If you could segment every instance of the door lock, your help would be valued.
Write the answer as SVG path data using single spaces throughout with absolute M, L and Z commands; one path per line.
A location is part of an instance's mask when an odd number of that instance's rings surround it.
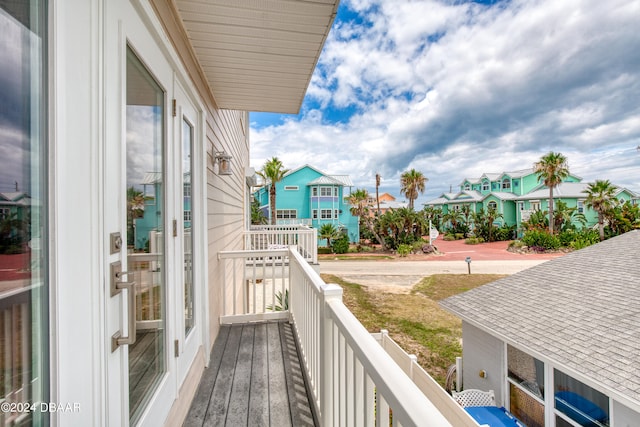
M 110 254 L 114 254 L 119 252 L 122 248 L 122 238 L 120 232 L 110 233 Z

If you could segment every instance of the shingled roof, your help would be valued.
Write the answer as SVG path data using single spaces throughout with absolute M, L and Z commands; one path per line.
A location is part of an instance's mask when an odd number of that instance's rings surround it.
M 501 339 L 526 351 L 543 361 L 549 361 L 569 374 L 577 374 L 596 382 L 619 400 L 636 407 L 640 406 L 640 303 L 640 230 L 636 230 L 539 265 L 486 285 L 441 301 L 441 305 L 467 322 Z

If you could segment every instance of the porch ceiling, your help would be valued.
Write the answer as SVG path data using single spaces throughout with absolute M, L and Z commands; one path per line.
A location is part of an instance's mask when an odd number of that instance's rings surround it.
M 176 0 L 176 5 L 191 44 L 219 107 L 226 109 L 287 113 L 298 113 L 323 46 L 336 14 L 339 0 Z

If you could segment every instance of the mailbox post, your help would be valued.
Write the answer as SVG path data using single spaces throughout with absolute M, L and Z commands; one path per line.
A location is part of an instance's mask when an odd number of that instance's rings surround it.
M 466 264 L 467 262 L 468 268 L 468 273 L 470 276 L 471 272 L 470 265 L 471 265 L 471 261 L 472 261 L 470 256 L 467 256 L 465 260 Z

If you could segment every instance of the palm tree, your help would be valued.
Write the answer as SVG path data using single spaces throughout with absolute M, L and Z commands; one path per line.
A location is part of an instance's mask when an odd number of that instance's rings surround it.
M 272 225 L 276 225 L 276 183 L 282 180 L 282 179 L 289 170 L 284 168 L 282 162 L 276 157 L 274 157 L 265 162 L 261 171 L 256 173 L 265 180 L 265 184 L 270 184 L 269 192 L 270 214 L 270 221 Z
M 612 185 L 609 180 L 597 180 L 593 183 L 589 184 L 586 190 L 587 196 L 584 204 L 597 212 L 600 240 L 604 241 L 604 220 L 605 216 L 615 205 L 615 197 L 616 187 Z
M 553 190 L 569 176 L 569 171 L 566 157 L 560 153 L 550 152 L 541 158 L 538 162 L 534 163 L 534 172 L 538 174 L 538 181 L 542 181 L 544 185 L 549 188 L 549 207 L 548 211 L 549 215 L 549 232 L 553 233 L 554 229 L 553 198 Z
M 337 228 L 331 223 L 325 223 L 320 227 L 319 232 L 319 238 L 327 240 L 327 248 L 331 247 L 331 240 L 339 237 L 339 232 Z
M 369 208 L 367 203 L 369 196 L 366 189 L 356 189 L 347 197 L 347 203 L 351 206 L 350 209 L 351 215 L 359 217 L 360 224 L 364 224 L 367 228 L 374 236 L 381 246 L 382 250 L 386 250 L 386 246 L 384 240 L 376 231 L 373 219 L 369 214 Z
M 409 209 L 413 209 L 414 205 L 414 200 L 418 198 L 418 193 L 424 193 L 425 189 L 425 185 L 428 180 L 421 172 L 411 169 L 410 171 L 406 172 L 401 175 L 401 187 L 400 192 L 406 196 L 409 200 Z

